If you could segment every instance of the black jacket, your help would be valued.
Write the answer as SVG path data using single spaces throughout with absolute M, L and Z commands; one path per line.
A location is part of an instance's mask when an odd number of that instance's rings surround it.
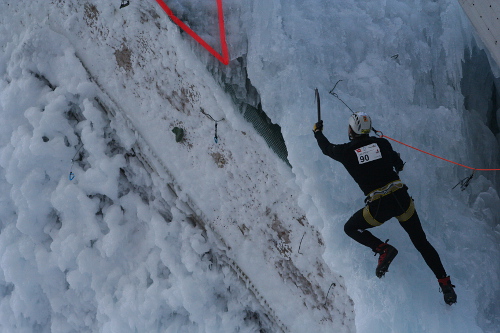
M 399 155 L 392 148 L 391 144 L 386 139 L 377 137 L 363 136 L 344 144 L 331 144 L 321 131 L 315 132 L 315 134 L 318 144 L 324 154 L 342 163 L 364 193 L 366 195 L 375 190 L 391 182 L 399 179 L 397 172 L 402 170 L 404 164 Z

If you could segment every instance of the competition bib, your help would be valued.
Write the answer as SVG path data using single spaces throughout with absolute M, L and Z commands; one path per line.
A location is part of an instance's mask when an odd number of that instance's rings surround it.
M 368 145 L 354 150 L 357 156 L 359 164 L 363 164 L 369 162 L 382 158 L 382 156 L 379 148 L 377 144 L 375 143 Z

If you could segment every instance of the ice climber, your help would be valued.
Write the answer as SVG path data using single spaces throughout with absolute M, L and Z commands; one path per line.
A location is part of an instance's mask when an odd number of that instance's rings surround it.
M 401 225 L 408 234 L 415 248 L 420 252 L 426 263 L 434 273 L 444 295 L 444 301 L 450 305 L 456 302 L 457 297 L 450 279 L 443 266 L 438 253 L 428 241 L 416 211 L 413 199 L 409 196 L 407 187 L 399 178 L 399 172 L 403 170 L 404 164 L 399 155 L 393 150 L 389 141 L 383 138 L 369 136 L 372 126 L 370 117 L 364 112 L 353 113 L 349 120 L 348 133 L 350 142 L 342 144 L 331 144 L 322 132 L 323 128 L 323 120 L 314 125 L 313 131 L 319 146 L 324 154 L 343 164 L 349 173 L 357 183 L 366 196 L 365 202 L 366 206 L 355 213 L 347 222 L 344 227 L 345 233 L 356 241 L 372 249 L 379 257 L 375 275 L 380 278 L 388 271 L 389 266 L 398 253 L 396 248 L 382 241 L 367 230 L 374 227 L 379 226 L 391 218 L 396 217 Z

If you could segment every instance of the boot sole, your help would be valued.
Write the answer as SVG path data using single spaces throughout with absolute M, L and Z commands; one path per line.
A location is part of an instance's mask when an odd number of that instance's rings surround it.
M 457 301 L 457 296 L 452 286 L 441 286 L 441 289 L 444 295 L 444 300 L 446 304 L 451 305 L 455 304 Z
M 388 270 L 389 267 L 393 260 L 396 256 L 398 254 L 398 250 L 394 248 L 387 253 L 385 258 L 383 262 L 377 266 L 376 271 L 376 275 L 378 278 L 382 278 Z

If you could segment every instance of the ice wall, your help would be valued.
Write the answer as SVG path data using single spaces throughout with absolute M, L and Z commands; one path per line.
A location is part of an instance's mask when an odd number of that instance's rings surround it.
M 321 155 L 311 135 L 311 126 L 316 121 L 312 89 L 317 86 L 322 94 L 325 134 L 334 142 L 346 142 L 346 120 L 350 113 L 340 102 L 326 93 L 341 79 L 336 91 L 353 110 L 369 112 L 374 121 L 374 127 L 404 142 L 473 167 L 499 168 L 498 143 L 482 117 L 465 110 L 460 86 L 464 53 L 472 42 L 471 28 L 456 1 L 357 1 L 336 3 L 304 1 L 275 3 L 256 1 L 252 9 L 255 24 L 249 36 L 248 55 L 248 75 L 261 95 L 264 109 L 281 126 L 289 152 L 289 158 L 304 194 L 302 206 L 322 230 L 329 243 L 329 250 L 325 257 L 334 269 L 345 273 L 355 299 L 358 332 L 493 331 L 498 322 L 498 272 L 498 197 L 495 173 L 481 173 L 464 193 L 450 188 L 471 172 L 394 144 L 408 165 L 401 177 L 410 188 L 429 238 L 438 250 L 449 273 L 456 281 L 459 303 L 452 310 L 444 307 L 434 278 L 396 223 L 388 223 L 374 232 L 382 238 L 390 238 L 402 251 L 386 279 L 380 281 L 373 276 L 374 261 L 369 251 L 352 242 L 342 232 L 342 225 L 352 213 L 363 205 L 360 192 L 339 165 Z
M 303 190 L 302 205 L 311 220 L 323 229 L 330 250 L 324 256 L 334 269 L 345 273 L 355 298 L 358 332 L 493 331 L 498 324 L 498 299 L 499 206 L 497 172 L 476 173 L 472 184 L 463 192 L 452 187 L 472 172 L 461 167 L 441 161 L 393 143 L 407 164 L 402 177 L 410 188 L 429 238 L 438 250 L 449 273 L 456 280 L 459 303 L 451 309 L 444 307 L 434 278 L 396 223 L 389 223 L 375 231 L 378 236 L 390 238 L 402 250 L 388 277 L 380 281 L 373 277 L 374 260 L 369 252 L 345 237 L 342 231 L 343 224 L 352 213 L 363 205 L 360 192 L 343 169 L 320 153 L 311 134 L 311 128 L 316 119 L 313 89 L 318 87 L 322 96 L 325 133 L 334 143 L 347 141 L 346 124 L 350 111 L 327 92 L 341 79 L 335 91 L 354 111 L 367 111 L 374 119 L 374 127 L 391 137 L 438 155 L 475 168 L 498 168 L 500 164 L 494 122 L 498 123 L 494 101 L 496 94 L 491 69 L 485 59 L 474 58 L 477 50 L 470 24 L 456 1 L 298 1 L 238 3 L 226 0 L 228 26 L 239 27 L 235 32 L 228 28 L 232 54 L 246 59 L 248 77 L 257 90 L 264 110 L 270 118 L 281 126 L 297 182 Z

